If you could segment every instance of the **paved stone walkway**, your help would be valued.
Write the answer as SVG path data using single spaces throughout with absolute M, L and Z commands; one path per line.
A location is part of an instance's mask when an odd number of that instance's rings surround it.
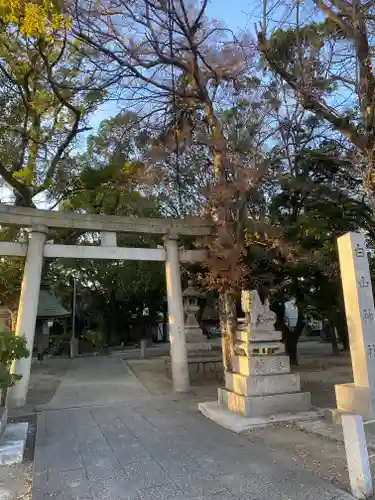
M 33 500 L 222 500 L 348 500 L 352 497 L 306 472 L 298 469 L 283 456 L 272 454 L 267 450 L 225 430 L 211 422 L 182 402 L 175 402 L 170 398 L 156 398 L 149 393 L 118 357 L 75 359 L 70 370 L 50 404 L 39 415 L 35 460 Z

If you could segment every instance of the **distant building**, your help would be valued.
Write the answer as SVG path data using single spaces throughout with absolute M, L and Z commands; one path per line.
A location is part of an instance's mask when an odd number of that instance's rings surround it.
M 50 328 L 53 324 L 54 320 L 69 317 L 71 313 L 61 305 L 54 293 L 43 289 L 41 289 L 39 295 L 39 299 L 37 315 L 37 320 L 35 329 L 34 348 L 40 355 L 49 347 L 49 338 Z M 17 312 L 17 307 L 14 305 L 9 307 L 4 306 L 0 307 L 0 330 L 15 331 Z

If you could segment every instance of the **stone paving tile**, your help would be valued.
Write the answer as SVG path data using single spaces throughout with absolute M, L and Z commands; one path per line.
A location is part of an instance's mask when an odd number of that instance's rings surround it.
M 124 439 L 128 439 L 130 440 L 136 437 L 132 431 L 125 425 L 120 421 L 120 425 L 114 424 L 97 424 L 100 430 L 106 438 L 106 439 L 110 439 L 114 437 L 119 436 Z
M 144 488 L 139 491 L 140 496 L 141 500 L 172 500 L 176 499 L 181 500 L 185 500 L 186 497 L 183 491 L 174 484 L 168 484 L 163 486 L 148 488 Z
M 201 475 L 206 474 L 207 478 L 213 477 L 211 473 L 202 469 L 199 464 L 190 458 L 182 454 L 178 457 L 172 458 L 166 457 L 158 462 L 163 469 L 172 479 L 181 478 L 191 475 L 195 473 Z
M 197 462 L 201 467 L 215 475 L 221 475 L 233 473 L 240 473 L 244 471 L 250 471 L 252 467 L 252 462 L 246 460 L 242 457 L 238 458 L 238 454 L 236 457 L 227 456 L 222 457 L 218 460 L 211 456 L 206 455 L 196 459 Z
M 165 442 L 144 443 L 145 448 L 159 464 L 165 462 L 170 463 L 170 462 L 183 465 L 184 464 L 195 463 L 192 458 L 181 449 L 171 443 Z
M 90 486 L 90 490 L 93 500 L 140 500 L 139 491 L 136 486 L 123 479 L 108 479 L 106 480 L 93 482 Z
M 238 500 L 238 498 L 233 495 L 230 491 L 219 491 L 221 492 L 216 492 L 197 498 L 193 500 Z
M 51 485 L 55 485 L 57 490 L 57 488 L 65 485 L 71 488 L 75 488 L 81 483 L 86 481 L 87 479 L 86 473 L 84 468 L 72 469 L 74 470 L 63 471 L 53 470 L 48 472 L 48 476 L 46 482 L 51 490 L 52 489 Z
M 203 496 L 205 497 L 206 495 L 221 492 L 225 492 L 229 491 L 226 484 L 225 484 L 219 479 L 212 476 L 205 475 L 203 472 L 202 474 L 196 473 L 190 473 L 189 475 L 182 477 L 174 477 L 174 480 L 178 487 L 181 488 L 186 495 L 192 498 Z
M 135 482 L 139 488 L 142 488 L 150 486 L 160 486 L 166 484 L 173 483 L 172 479 L 168 476 L 160 466 L 153 460 L 145 460 L 141 462 L 134 462 L 126 464 L 123 464 L 123 469 L 125 472 L 128 479 Z
M 90 373 L 86 373 L 80 360 L 75 365 L 78 371 L 73 371 L 60 399 L 64 404 L 91 401 L 101 403 L 89 407 L 45 412 L 39 415 L 33 492 L 33 500 L 230 500 L 353 500 L 351 496 L 343 493 L 309 473 L 295 468 L 282 454 L 278 455 L 223 429 L 179 402 L 148 396 L 137 381 L 129 383 L 119 384 L 120 374 L 118 367 L 113 371 L 113 359 L 98 360 L 102 363 L 100 386 L 107 393 L 114 387 L 114 395 L 101 393 L 96 384 L 91 383 L 97 370 L 90 361 Z M 85 384 L 91 385 L 91 391 L 87 400 Z M 69 400 L 70 387 L 73 400 Z M 113 404 L 121 396 L 119 403 Z M 107 400 L 113 403 L 104 405 Z
M 307 483 L 295 480 L 290 480 L 288 481 L 283 481 L 275 484 L 275 488 L 281 493 L 285 496 L 294 500 L 298 500 L 302 498 L 305 500 L 332 500 L 337 498 L 337 492 L 335 493 L 329 489 L 322 489 L 311 483 Z
M 73 455 L 68 453 L 64 454 L 62 450 L 58 455 L 54 454 L 44 454 L 42 458 L 36 461 L 37 467 L 37 471 L 46 470 L 51 470 L 53 469 L 62 471 L 75 469 L 79 468 L 83 466 L 82 460 L 78 454 Z
M 112 453 L 112 450 L 108 442 L 104 438 L 98 439 L 89 440 L 85 442 L 78 445 L 78 450 L 81 456 L 90 455 L 94 453 L 99 453 L 104 455 Z
M 92 496 L 89 487 L 89 482 L 86 480 L 70 486 L 67 484 L 62 484 L 58 486 L 54 484 L 50 483 L 46 483 L 43 489 L 41 489 L 37 492 L 33 491 L 33 500 L 92 500 Z
M 118 461 L 115 456 L 98 456 L 94 457 L 93 456 L 91 461 L 85 461 L 85 467 L 87 474 L 88 479 L 95 481 L 95 480 L 106 479 L 125 479 L 127 476 L 123 469 Z
M 125 445 L 121 447 L 114 449 L 113 452 L 116 457 L 121 465 L 124 466 L 129 463 L 134 462 L 148 460 L 152 460 L 153 457 L 150 454 L 142 444 L 136 441 L 129 445 Z
M 220 480 L 225 484 L 230 492 L 237 498 L 243 500 L 288 500 L 282 493 L 278 491 L 269 484 L 264 482 L 262 479 L 254 475 L 246 476 L 242 474 L 229 474 L 224 476 L 220 476 Z M 304 496 L 299 496 L 292 500 L 301 500 Z M 318 497 L 314 500 L 318 500 Z

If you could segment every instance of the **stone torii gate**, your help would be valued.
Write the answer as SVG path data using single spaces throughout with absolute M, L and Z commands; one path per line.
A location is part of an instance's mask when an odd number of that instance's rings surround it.
M 22 257 L 26 258 L 17 318 L 16 335 L 25 336 L 28 348 L 32 354 L 42 269 L 43 258 L 67 258 L 158 261 L 166 263 L 166 277 L 173 386 L 176 392 L 185 392 L 190 388 L 185 339 L 184 320 L 180 270 L 180 262 L 198 262 L 204 260 L 205 252 L 201 250 L 179 250 L 178 243 L 179 236 L 206 236 L 212 231 L 212 223 L 206 220 L 194 217 L 183 219 L 142 218 L 68 213 L 9 206 L 0 203 L 0 225 L 27 228 L 29 235 L 28 243 L 0 242 L 0 255 Z M 101 232 L 101 246 L 63 245 L 46 242 L 49 228 L 77 230 L 85 232 Z M 116 232 L 156 234 L 164 236 L 164 248 L 132 248 L 118 247 Z M 16 362 L 14 371 L 23 377 L 10 392 L 9 402 L 11 406 L 20 407 L 25 405 L 30 376 L 31 356 Z

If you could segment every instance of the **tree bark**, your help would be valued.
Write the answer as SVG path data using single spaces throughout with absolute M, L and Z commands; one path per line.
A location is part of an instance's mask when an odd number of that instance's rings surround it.
M 287 327 L 288 332 L 286 336 L 285 337 L 285 348 L 290 360 L 290 364 L 293 366 L 298 366 L 298 351 L 297 353 L 298 338 L 294 335 L 293 334 L 294 332 L 288 328 Z
M 335 325 L 337 329 L 340 341 L 342 345 L 344 351 L 348 351 L 350 347 L 349 343 L 349 339 L 347 326 L 345 313 L 341 311 L 340 311 L 336 314 L 335 321 Z
M 290 364 L 293 366 L 298 366 L 298 352 L 297 347 L 299 338 L 302 332 L 305 325 L 305 321 L 304 316 L 300 310 L 298 312 L 298 317 L 296 327 L 293 329 L 289 328 L 285 323 L 285 308 L 284 303 L 276 303 L 278 304 L 273 304 L 272 309 L 276 314 L 277 318 L 275 325 L 276 329 L 282 332 L 282 336 L 284 341 L 286 351 L 290 359 Z
M 235 334 L 237 323 L 235 301 L 234 294 L 229 291 L 220 293 L 219 298 L 219 304 L 220 326 L 222 334 L 222 343 L 223 363 L 225 372 L 229 372 L 233 371 L 234 348 Z
M 340 355 L 340 351 L 339 348 L 337 341 L 336 335 L 334 322 L 330 321 L 329 320 L 329 324 L 331 332 L 331 336 L 332 352 L 333 355 Z

